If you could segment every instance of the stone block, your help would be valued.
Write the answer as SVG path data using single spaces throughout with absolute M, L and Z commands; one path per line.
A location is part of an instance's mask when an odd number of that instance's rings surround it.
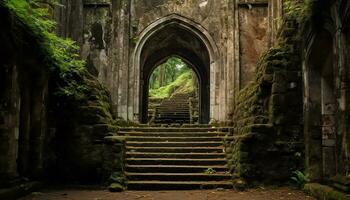
M 322 115 L 322 125 L 325 126 L 335 126 L 336 122 L 336 116 L 333 114 L 326 114 Z
M 284 84 L 286 83 L 286 76 L 285 72 L 280 71 L 276 71 L 274 74 L 274 80 L 273 80 L 275 83 Z
M 272 95 L 270 100 L 270 104 L 273 106 L 285 106 L 285 97 L 284 95 L 274 94 L 276 95 Z
M 329 186 L 323 185 L 316 183 L 309 183 L 305 185 L 303 189 L 304 191 L 312 196 L 316 197 L 317 199 L 328 200 L 350 200 L 350 195 L 336 190 L 333 188 Z
M 272 94 L 276 94 L 285 93 L 286 91 L 286 86 L 283 84 L 278 83 L 274 82 L 272 86 Z
M 103 136 L 108 134 L 109 133 L 113 133 L 117 132 L 117 129 L 119 129 L 115 126 L 113 126 L 109 124 L 97 124 L 93 126 L 93 133 L 94 135 L 98 135 Z
M 323 172 L 325 177 L 327 177 L 334 176 L 336 172 L 336 168 L 334 163 L 336 162 L 335 157 L 335 148 L 333 147 L 324 147 L 322 148 L 323 166 Z

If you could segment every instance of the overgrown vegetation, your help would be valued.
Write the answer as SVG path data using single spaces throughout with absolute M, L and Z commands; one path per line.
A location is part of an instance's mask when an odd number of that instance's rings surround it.
M 157 67 L 152 74 L 150 78 L 149 91 L 149 96 L 153 98 L 169 98 L 172 94 L 179 93 L 192 93 L 195 89 L 195 78 L 192 70 L 184 63 L 178 58 L 173 57 L 168 59 L 165 63 Z
M 287 19 L 294 19 L 299 23 L 303 22 L 304 20 L 308 18 L 311 12 L 311 0 L 286 0 L 283 2 L 284 16 Z
M 308 174 L 302 172 L 297 170 L 298 171 L 294 171 L 292 176 L 291 179 L 299 188 L 303 188 L 307 182 L 308 183 L 310 181 L 309 176 Z
M 205 170 L 204 173 L 207 174 L 215 174 L 216 172 L 216 170 L 212 168 L 209 168 Z
M 72 69 L 80 70 L 84 68 L 85 62 L 79 59 L 78 51 L 79 47 L 70 39 L 65 39 L 57 36 L 53 31 L 55 27 L 56 23 L 50 19 L 48 9 L 40 6 L 41 1 L 37 0 L 32 0 L 28 1 L 24 0 L 5 0 L 3 3 L 19 20 L 33 32 L 34 36 L 40 39 L 41 43 L 41 50 L 47 64 L 51 64 L 51 66 L 60 68 L 60 70 L 65 71 Z
M 72 97 L 79 100 L 83 99 L 88 88 L 85 84 L 82 84 L 82 80 L 80 76 L 85 76 L 82 74 L 86 74 L 85 66 L 85 62 L 79 58 L 79 48 L 72 39 L 62 38 L 56 35 L 54 31 L 56 24 L 50 17 L 49 10 L 42 5 L 43 2 L 38 0 L 32 0 L 28 1 L 24 0 L 4 0 L 1 4 L 7 8 L 25 28 L 31 35 L 38 40 L 40 52 L 39 53 L 43 59 L 42 61 L 44 65 L 49 66 L 50 70 L 57 81 L 58 86 L 54 92 L 58 96 L 63 96 Z M 58 3 L 54 0 L 50 0 L 48 5 L 55 5 Z

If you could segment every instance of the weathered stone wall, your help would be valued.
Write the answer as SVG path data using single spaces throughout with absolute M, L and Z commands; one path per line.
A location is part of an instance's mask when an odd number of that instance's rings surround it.
M 1 57 L 0 62 L 0 150 L 0 188 L 6 188 L 28 181 L 49 179 L 50 181 L 59 180 L 89 183 L 105 183 L 113 172 L 123 176 L 123 141 L 109 141 L 104 137 L 116 132 L 118 123 L 111 111 L 111 99 L 108 90 L 93 76 L 86 70 L 75 67 L 62 69 L 46 48 L 43 42 L 50 42 L 39 33 L 14 11 L 0 3 L 0 26 L 5 29 L 0 34 L 0 41 L 2 45 L 0 52 Z
M 199 27 L 206 32 L 205 40 L 212 40 L 211 48 L 216 49 L 216 57 L 212 56 L 210 63 L 210 88 L 203 88 L 210 91 L 210 118 L 221 121 L 227 121 L 233 110 L 232 103 L 234 94 L 252 80 L 256 69 L 254 64 L 263 51 L 269 47 L 275 37 L 277 28 L 276 19 L 280 17 L 281 11 L 281 0 L 253 0 L 249 1 L 233 0 L 226 1 L 198 0 L 119 1 L 99 0 L 71 1 L 61 1 L 65 6 L 55 13 L 59 24 L 58 32 L 65 36 L 70 36 L 82 46 L 82 57 L 87 60 L 90 72 L 99 78 L 111 92 L 114 113 L 118 116 L 128 120 L 139 121 L 141 113 L 140 107 L 144 100 L 140 90 L 144 82 L 140 67 L 137 62 L 139 62 L 135 53 L 143 40 L 148 28 L 162 20 L 174 14 L 180 16 L 193 27 Z M 174 52 L 180 54 L 181 49 Z
M 349 1 L 338 0 L 333 2 L 319 2 L 314 5 L 312 17 L 305 26 L 303 33 L 306 36 L 304 40 L 303 62 L 304 88 L 304 112 L 306 156 L 306 168 L 311 177 L 312 181 L 325 181 L 342 190 L 349 191 L 348 176 L 350 167 L 349 156 L 349 145 L 350 141 L 349 134 L 349 68 L 349 33 L 348 29 L 349 23 L 350 5 Z
M 45 138 L 47 130 L 48 82 L 48 68 L 42 63 L 38 51 L 36 44 L 37 40 L 32 38 L 29 32 L 22 27 L 9 13 L 6 9 L 0 6 L 1 14 L 0 26 L 5 30 L 0 33 L 0 39 L 2 46 L 0 53 L 0 78 L 1 82 L 0 87 L 0 166 L 0 187 L 9 186 L 9 182 L 21 176 L 35 179 L 43 176 L 44 172 L 44 158 Z
M 279 36 L 276 41 L 271 41 L 275 45 L 264 54 L 260 59 L 257 65 L 257 71 L 254 75 L 254 82 L 247 85 L 236 95 L 233 116 L 234 130 L 231 134 L 235 138 L 232 142 L 226 141 L 226 151 L 228 154 L 229 165 L 232 173 L 236 179 L 242 178 L 246 181 L 251 184 L 256 181 L 265 182 L 288 181 L 293 171 L 303 168 L 303 160 L 304 152 L 302 130 L 303 130 L 302 81 L 302 71 L 300 46 L 299 25 L 296 20 L 290 20 L 286 18 L 280 31 Z M 238 180 L 237 183 L 243 183 Z

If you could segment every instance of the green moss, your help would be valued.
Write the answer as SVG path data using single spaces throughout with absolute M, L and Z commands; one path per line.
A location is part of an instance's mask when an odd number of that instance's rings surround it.
M 288 19 L 296 19 L 298 23 L 301 23 L 310 16 L 311 10 L 312 1 L 310 0 L 286 0 L 283 2 L 284 16 Z
M 332 188 L 331 187 L 315 183 L 309 183 L 311 184 L 306 184 L 304 187 L 304 191 L 309 194 L 319 199 L 328 200 L 350 200 L 350 195 L 348 194 L 343 193 Z
M 108 188 L 110 192 L 121 192 L 125 190 L 125 187 L 120 184 L 116 183 L 112 183 Z

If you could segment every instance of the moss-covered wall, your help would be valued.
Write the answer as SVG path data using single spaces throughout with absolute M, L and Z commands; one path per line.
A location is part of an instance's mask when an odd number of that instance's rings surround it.
M 114 173 L 114 180 L 116 175 L 123 177 L 123 164 L 124 144 L 122 140 L 110 140 L 106 137 L 117 130 L 117 126 L 124 121 L 116 120 L 111 111 L 111 102 L 109 92 L 99 82 L 96 77 L 92 76 L 85 67 L 85 63 L 80 60 L 77 53 L 78 49 L 70 39 L 63 39 L 52 33 L 55 24 L 49 20 L 48 11 L 35 2 L 28 2 L 24 0 L 7 0 L 0 3 L 1 17 L 0 24 L 4 31 L 0 33 L 1 48 L 0 71 L 1 82 L 0 101 L 0 142 L 1 146 L 0 159 L 0 187 L 10 187 L 14 179 L 18 179 L 20 184 L 22 180 L 41 180 L 45 179 L 86 183 L 106 182 L 110 175 Z
M 302 121 L 303 105 L 302 82 L 300 49 L 299 24 L 296 20 L 286 19 L 283 23 L 278 40 L 275 45 L 262 57 L 257 65 L 256 77 L 254 81 L 241 90 L 235 98 L 234 107 L 235 108 L 233 117 L 234 129 L 230 134 L 234 136 L 239 136 L 232 142 L 226 142 L 226 151 L 228 154 L 229 166 L 235 178 L 242 178 L 250 183 L 257 181 L 262 182 L 288 181 L 294 170 L 302 169 L 303 165 L 303 130 Z

